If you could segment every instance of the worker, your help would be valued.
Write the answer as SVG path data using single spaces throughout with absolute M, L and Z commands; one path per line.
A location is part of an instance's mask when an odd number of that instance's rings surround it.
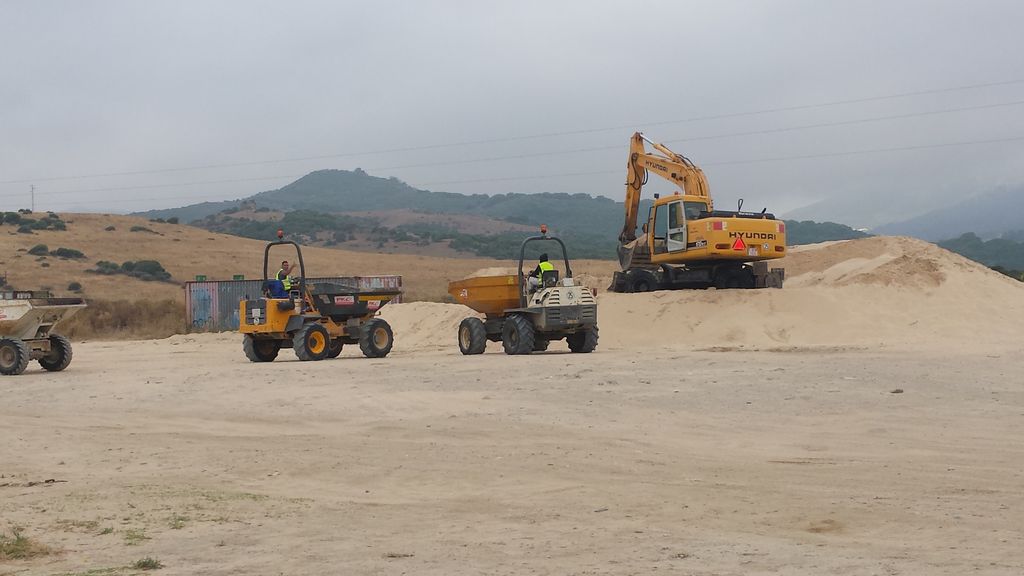
M 286 260 L 281 262 L 281 268 L 276 275 L 276 279 L 282 282 L 283 287 L 285 291 L 290 291 L 294 281 L 290 274 L 294 271 L 294 266 L 290 265 L 288 261 Z
M 531 291 L 535 291 L 539 287 L 543 277 L 544 272 L 554 270 L 554 266 L 549 262 L 547 253 L 544 253 L 539 256 L 537 267 L 529 273 L 528 278 L 529 287 Z

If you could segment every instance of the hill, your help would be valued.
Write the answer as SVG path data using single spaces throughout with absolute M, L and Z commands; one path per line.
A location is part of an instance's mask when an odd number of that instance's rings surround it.
M 190 205 L 181 208 L 142 212 L 137 215 L 153 219 L 177 218 L 212 231 L 252 238 L 269 238 L 278 225 L 299 234 L 307 245 L 342 246 L 355 250 L 390 250 L 410 254 L 465 255 L 493 258 L 513 258 L 524 233 L 543 223 L 572 246 L 575 257 L 613 260 L 623 213 L 623 204 L 604 197 L 579 194 L 540 193 L 534 194 L 465 195 L 416 189 L 395 178 L 374 177 L 359 169 L 354 171 L 324 170 L 313 172 L 278 190 L 266 191 L 236 201 Z M 862 237 L 861 233 L 838 223 L 790 222 L 789 243 L 796 244 Z M 639 214 L 645 215 L 651 201 L 642 201 Z
M 18 233 L 15 225 L 0 225 L 0 250 L 5 256 L 0 264 L 9 285 L 22 289 L 47 288 L 61 294 L 71 293 L 68 287 L 73 281 L 82 285 L 81 294 L 90 299 L 131 302 L 172 300 L 179 307 L 184 300 L 182 283 L 201 274 L 211 280 L 230 279 L 237 273 L 249 278 L 261 278 L 264 241 L 211 232 L 188 225 L 152 222 L 138 217 L 100 214 L 61 214 L 64 230 L 49 229 Z M 317 276 L 394 274 L 403 276 L 406 299 L 442 300 L 448 280 L 462 277 L 477 269 L 505 264 L 493 259 L 467 258 L 447 258 L 401 254 L 381 254 L 320 247 L 304 247 L 303 253 L 309 275 Z M 170 281 L 148 281 L 122 274 L 106 275 L 87 272 L 98 267 L 98 262 L 120 263 L 140 260 L 157 261 L 170 275 Z M 578 272 L 611 276 L 612 262 L 579 260 L 575 266 Z M 79 252 L 84 257 L 61 257 L 49 254 L 62 248 Z M 38 245 L 46 245 L 46 253 L 29 254 Z
M 996 238 L 1005 233 L 1022 229 L 1021 214 L 1024 214 L 1024 187 L 1008 187 L 975 196 L 951 206 L 934 210 L 914 218 L 877 227 L 874 231 L 883 235 L 904 235 L 934 241 L 952 238 L 968 233 L 973 233 L 983 238 Z
M 1010 271 L 1017 271 L 1024 270 L 1024 242 L 1013 240 L 1009 238 L 997 238 L 986 241 L 973 233 L 966 233 L 957 238 L 943 241 L 937 244 L 942 247 L 990 267 Z M 1019 277 L 1019 275 L 1011 272 L 1011 276 Z

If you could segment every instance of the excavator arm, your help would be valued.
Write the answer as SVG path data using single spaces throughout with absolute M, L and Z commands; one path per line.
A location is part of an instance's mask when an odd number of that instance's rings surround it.
M 636 226 L 642 187 L 647 181 L 648 173 L 652 172 L 676 185 L 687 195 L 707 200 L 709 211 L 712 207 L 706 178 L 701 169 L 686 157 L 676 153 L 665 146 L 651 141 L 638 132 L 631 137 L 630 151 L 627 167 L 627 173 L 624 226 L 619 237 L 620 243 L 625 244 L 636 240 Z M 657 153 L 647 153 L 644 142 L 651 144 Z

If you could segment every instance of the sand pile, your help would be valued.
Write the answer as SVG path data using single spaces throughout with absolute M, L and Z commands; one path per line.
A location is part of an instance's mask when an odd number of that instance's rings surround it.
M 466 278 L 474 278 L 490 276 L 517 275 L 518 271 L 516 267 L 485 267 L 477 270 L 466 276 Z M 523 272 L 528 273 L 528 269 Z
M 833 348 L 949 349 L 985 352 L 1020 348 L 1020 326 L 1024 325 L 1024 285 L 932 244 L 908 238 L 880 237 L 796 248 L 781 264 L 787 269 L 786 287 L 781 290 L 710 290 L 666 291 L 644 294 L 599 293 L 599 321 L 602 347 L 642 351 L 648 348 L 786 350 Z M 423 303 L 387 306 L 383 313 L 403 335 L 396 339 L 402 347 L 453 347 L 458 323 L 473 312 L 464 306 Z M 501 274 L 503 269 L 480 270 L 479 275 Z
M 381 317 L 387 320 L 392 327 L 395 335 L 395 350 L 449 349 L 457 346 L 457 326 L 466 317 L 476 315 L 474 311 L 460 304 L 448 304 L 428 302 L 411 302 L 413 303 L 389 304 L 381 309 Z
M 881 237 L 801 247 L 785 259 L 786 286 L 783 290 L 659 292 L 645 295 L 603 294 L 599 313 L 603 344 L 631 348 L 641 341 L 659 347 L 770 349 L 805 349 L 827 347 L 858 347 L 915 349 L 939 347 L 974 351 L 1020 349 L 1019 326 L 1024 324 L 1024 285 L 932 244 L 908 238 Z

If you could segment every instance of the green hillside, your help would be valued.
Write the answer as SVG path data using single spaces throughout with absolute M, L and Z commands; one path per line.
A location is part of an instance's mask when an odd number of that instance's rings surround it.
M 1001 272 L 1020 278 L 1020 274 L 1014 272 L 1024 270 L 1024 242 L 1020 242 L 1006 238 L 997 238 L 986 241 L 973 233 L 966 233 L 957 238 L 943 241 L 937 243 L 942 247 L 993 268 L 999 268 Z M 1019 233 L 1012 236 L 1019 237 Z
M 523 237 L 523 232 L 468 233 L 453 226 L 434 223 L 421 223 L 387 226 L 372 216 L 348 214 L 400 210 L 431 214 L 466 215 L 531 226 L 543 223 L 568 242 L 574 257 L 613 259 L 623 216 L 623 204 L 606 197 L 560 193 L 469 195 L 416 189 L 395 178 L 379 178 L 358 169 L 353 171 L 323 170 L 311 173 L 279 189 L 263 192 L 235 201 L 195 204 L 176 209 L 156 210 L 138 214 L 151 218 L 177 218 L 209 230 L 253 238 L 270 239 L 279 226 L 296 233 L 304 243 L 334 246 L 359 241 L 364 245 L 401 251 L 405 247 L 443 243 L 450 248 L 468 255 L 509 259 L 514 256 Z M 842 224 L 787 221 L 789 244 L 802 244 L 867 236 Z M 259 211 L 281 213 L 271 219 L 254 217 Z M 645 219 L 651 201 L 641 202 L 639 214 Z

